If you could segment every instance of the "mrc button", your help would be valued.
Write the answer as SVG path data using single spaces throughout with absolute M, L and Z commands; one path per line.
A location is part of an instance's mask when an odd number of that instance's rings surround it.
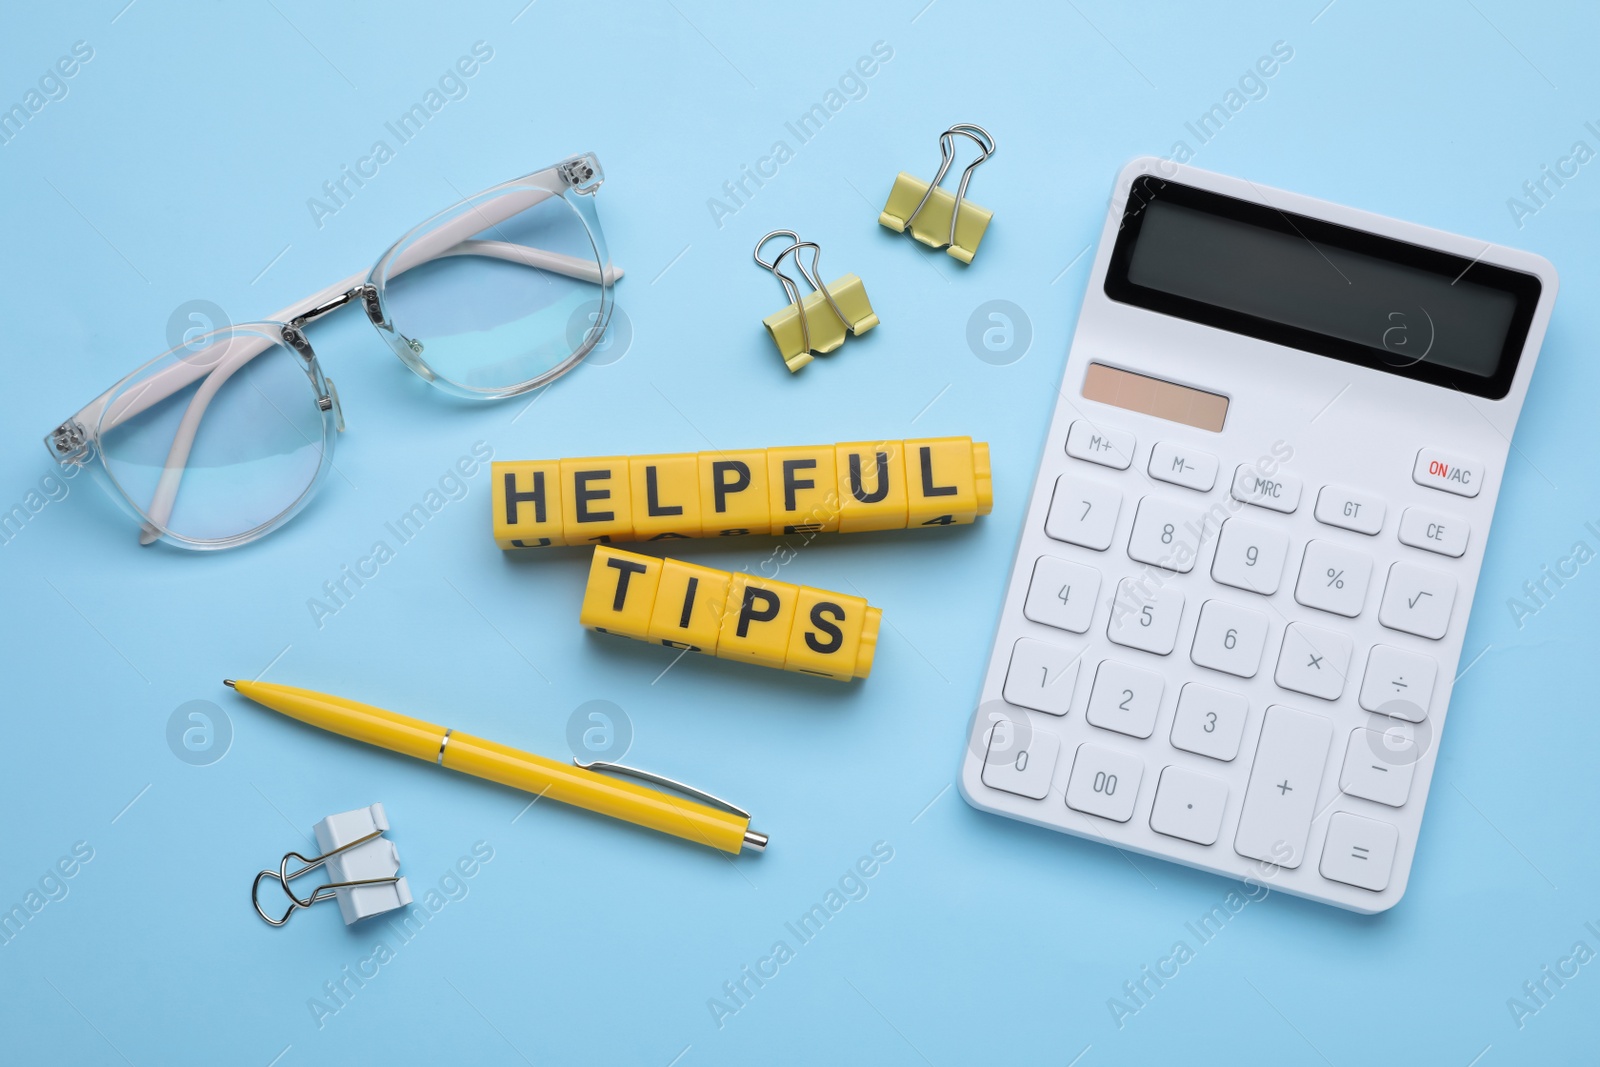
M 1278 471 L 1269 474 L 1250 464 L 1240 464 L 1236 470 L 1231 489 L 1232 497 L 1241 502 L 1285 513 L 1293 513 L 1298 506 L 1302 489 L 1302 481 L 1297 477 Z
M 1479 494 L 1484 475 L 1484 466 L 1477 461 L 1427 448 L 1423 448 L 1417 455 L 1413 472 L 1413 480 L 1418 484 L 1466 497 L 1475 497 Z

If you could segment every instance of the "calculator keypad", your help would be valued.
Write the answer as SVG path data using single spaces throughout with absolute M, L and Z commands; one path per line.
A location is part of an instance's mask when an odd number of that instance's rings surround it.
M 1448 632 L 1459 582 L 1447 567 L 1465 553 L 1471 531 L 1468 519 L 1399 499 L 1396 524 L 1387 500 L 1356 485 L 1312 485 L 1312 515 L 1296 516 L 1307 488 L 1295 473 L 1262 462 L 1238 464 L 1172 437 L 1141 445 L 1131 432 L 1081 419 L 1069 427 L 1064 472 L 1056 477 L 1043 531 L 1060 548 L 1035 555 L 1020 610 L 1039 636 L 1017 639 L 1011 649 L 1001 695 L 1012 706 L 1061 717 L 1060 726 L 1021 728 L 1018 751 L 989 747 L 980 780 L 994 790 L 1071 809 L 1071 818 L 1047 817 L 1065 828 L 1099 819 L 1125 824 L 1136 818 L 1172 841 L 1175 858 L 1216 849 L 1213 869 L 1238 869 L 1226 853 L 1379 893 L 1390 883 L 1401 833 L 1393 823 L 1352 813 L 1412 812 L 1415 770 L 1424 755 L 1410 724 L 1425 722 L 1433 707 L 1440 662 L 1417 647 Z M 1414 473 L 1416 484 L 1468 496 L 1485 478 L 1481 465 L 1423 450 Z M 1055 771 L 1064 762 L 1065 790 L 1049 800 Z M 1372 644 L 1374 615 L 1393 640 Z M 1181 640 L 1194 667 L 1173 657 Z

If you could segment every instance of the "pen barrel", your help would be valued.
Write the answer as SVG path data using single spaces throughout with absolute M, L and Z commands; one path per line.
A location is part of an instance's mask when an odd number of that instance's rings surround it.
M 741 850 L 749 819 L 663 791 L 549 759 L 467 734 L 452 732 L 444 749 L 442 766 L 527 792 L 541 799 L 551 799 L 738 855 Z

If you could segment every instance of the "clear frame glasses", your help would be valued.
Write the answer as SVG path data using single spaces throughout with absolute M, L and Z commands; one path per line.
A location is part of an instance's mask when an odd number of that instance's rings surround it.
M 593 202 L 604 177 L 597 157 L 588 153 L 481 192 L 427 219 L 396 241 L 369 272 L 352 276 L 261 321 L 227 326 L 189 339 L 126 376 L 45 436 L 46 447 L 61 467 L 89 467 L 112 497 L 139 522 L 141 544 L 163 541 L 186 549 L 220 549 L 246 544 L 281 526 L 306 505 L 330 467 L 335 436 L 345 428 L 337 394 L 305 335 L 305 323 L 349 303 L 359 303 L 383 339 L 407 367 L 433 385 L 459 398 L 494 399 L 516 396 L 549 383 L 579 363 L 603 336 L 613 308 L 612 286 L 622 272 L 611 264 Z

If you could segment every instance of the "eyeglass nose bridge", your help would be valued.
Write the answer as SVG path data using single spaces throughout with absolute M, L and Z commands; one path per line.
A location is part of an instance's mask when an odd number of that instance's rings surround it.
M 347 291 L 309 309 L 290 321 L 289 326 L 298 329 L 310 321 L 340 308 L 354 300 L 359 299 L 370 321 L 380 329 L 391 328 L 384 318 L 376 287 L 370 284 L 365 284 L 352 287 Z

